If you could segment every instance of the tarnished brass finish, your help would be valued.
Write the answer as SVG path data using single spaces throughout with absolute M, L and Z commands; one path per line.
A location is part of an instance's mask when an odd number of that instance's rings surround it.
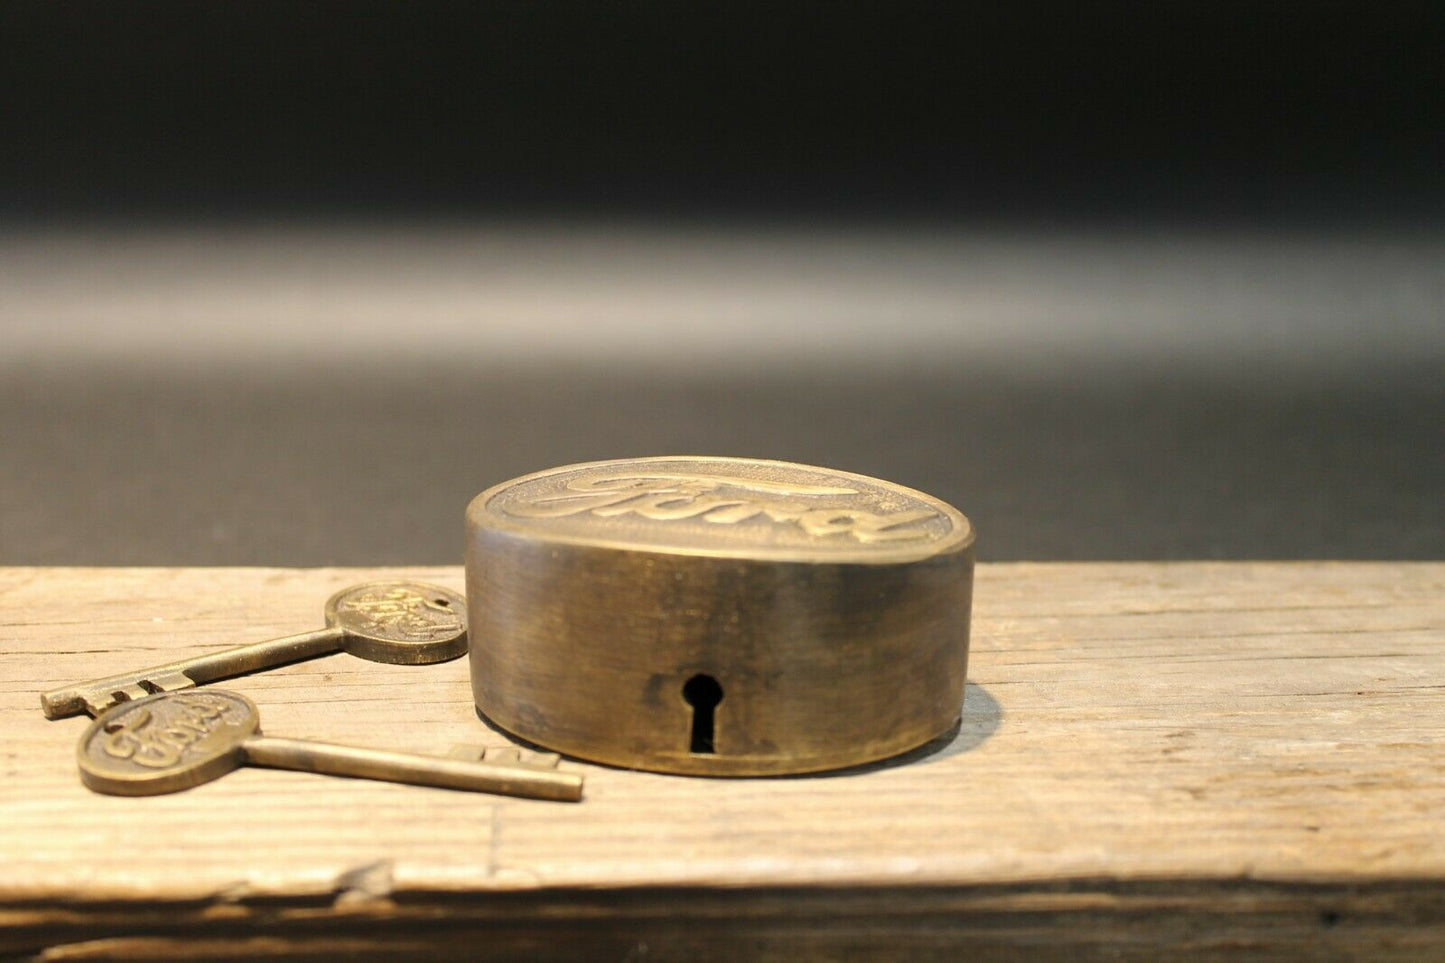
M 243 765 L 251 765 L 560 801 L 581 800 L 582 776 L 560 772 L 546 764 L 495 763 L 411 754 L 261 736 L 258 710 L 249 699 L 236 693 L 214 689 L 203 692 L 164 693 L 116 706 L 94 721 L 83 735 L 76 753 L 83 783 L 99 793 L 134 796 L 177 792 L 214 780 Z
M 735 458 L 661 457 L 567 466 L 509 481 L 480 494 L 468 508 L 467 576 L 473 689 L 478 708 L 495 724 L 531 742 L 577 757 L 632 768 L 707 775 L 757 775 L 829 770 L 886 758 L 920 745 L 950 729 L 959 717 L 965 680 L 973 565 L 973 530 L 957 509 L 922 493 L 865 476 L 788 463 Z
M 41 706 L 47 718 L 56 719 L 84 712 L 94 716 L 119 703 L 156 693 L 174 691 L 339 651 L 377 662 L 412 665 L 437 663 L 460 657 L 467 649 L 466 602 L 454 592 L 424 583 L 383 581 L 352 586 L 333 595 L 324 606 L 327 629 L 246 645 L 46 692 L 41 695 Z

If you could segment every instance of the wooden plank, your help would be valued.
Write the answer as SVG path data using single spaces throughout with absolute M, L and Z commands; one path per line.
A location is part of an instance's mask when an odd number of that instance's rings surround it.
M 55 685 L 319 625 L 323 600 L 335 589 L 370 577 L 416 577 L 461 589 L 460 569 L 0 569 L 0 722 L 6 735 L 0 789 L 0 949 L 69 958 L 205 954 L 302 956 L 364 949 L 392 957 L 451 950 L 462 956 L 758 955 L 884 958 L 1055 952 L 1144 959 L 1164 950 L 1208 959 L 1247 948 L 1262 958 L 1337 954 L 1438 960 L 1445 939 L 1445 564 L 1348 563 L 988 564 L 979 567 L 971 677 L 959 733 L 902 761 L 826 777 L 712 781 L 562 763 L 588 777 L 586 802 L 576 806 L 248 769 L 178 796 L 131 799 L 96 796 L 79 785 L 72 755 L 84 719 L 45 721 L 36 694 Z M 472 710 L 465 662 L 398 669 L 339 655 L 230 682 L 256 701 L 269 733 L 441 753 L 457 742 L 506 745 Z

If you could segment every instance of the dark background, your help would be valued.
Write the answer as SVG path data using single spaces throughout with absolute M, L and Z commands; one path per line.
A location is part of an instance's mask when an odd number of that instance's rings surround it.
M 167 3 L 134 6 L 8 2 L 0 6 L 6 135 L 0 196 L 17 215 L 98 217 L 484 214 L 853 219 L 860 217 L 1056 221 L 1129 219 L 1376 224 L 1383 219 L 1435 223 L 1445 211 L 1441 177 L 1445 31 L 1435 3 L 1006 3 L 1002 4 L 696 3 Z
M 0 496 L 0 563 L 367 564 L 458 561 L 466 498 L 508 476 L 585 458 L 698 451 L 786 458 L 877 474 L 942 495 L 975 519 L 982 558 L 1435 557 L 1445 556 L 1442 357 L 1445 353 L 1445 30 L 1435 4 L 907 3 L 71 4 L 0 2 Z M 444 306 L 407 307 L 435 288 L 454 292 Z M 834 294 L 852 282 L 864 294 L 856 311 Z M 428 350 L 394 351 L 399 329 Z M 903 277 L 899 298 L 867 300 Z M 604 331 L 605 351 L 578 335 Z

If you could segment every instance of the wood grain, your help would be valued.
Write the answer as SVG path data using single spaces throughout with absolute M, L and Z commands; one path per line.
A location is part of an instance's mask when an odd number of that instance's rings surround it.
M 1164 951 L 1189 957 L 1441 959 L 1445 939 L 1445 564 L 1345 563 L 987 564 L 978 568 L 971 678 L 959 732 L 901 761 L 823 777 L 715 780 L 637 773 L 563 761 L 589 781 L 580 807 L 252 769 L 178 796 L 131 799 L 96 796 L 79 785 L 72 753 L 85 719 L 44 720 L 37 693 L 60 684 L 319 625 L 330 592 L 366 578 L 409 577 L 461 588 L 461 569 L 0 569 L 0 761 L 0 951 L 59 959 L 186 956 L 302 958 L 350 952 L 383 956 L 717 958 L 1007 958 L 1019 951 L 1076 958 L 1149 959 Z M 440 753 L 455 743 L 506 744 L 474 714 L 465 662 L 401 669 L 339 655 L 227 683 L 257 701 L 268 733 Z

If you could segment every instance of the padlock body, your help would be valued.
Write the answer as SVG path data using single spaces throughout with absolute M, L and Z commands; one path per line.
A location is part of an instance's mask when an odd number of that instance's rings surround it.
M 962 514 L 936 499 L 876 479 L 786 463 L 720 458 L 659 458 L 570 466 L 508 482 L 478 496 L 468 511 L 467 579 L 472 683 L 478 709 L 494 724 L 530 742 L 580 758 L 637 769 L 724 776 L 800 773 L 853 766 L 904 753 L 950 730 L 959 718 L 966 674 L 973 563 L 973 531 Z

